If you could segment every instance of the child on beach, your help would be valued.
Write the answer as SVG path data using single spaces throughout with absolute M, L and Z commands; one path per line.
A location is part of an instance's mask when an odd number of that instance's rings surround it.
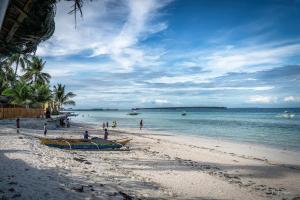
M 106 140 L 108 139 L 108 130 L 109 129 L 105 128 L 104 137 L 105 141 Z
M 20 119 L 18 117 L 16 120 L 16 125 L 17 133 L 19 133 L 20 125 Z
M 48 128 L 47 127 L 47 123 L 44 123 L 44 136 L 46 136 Z

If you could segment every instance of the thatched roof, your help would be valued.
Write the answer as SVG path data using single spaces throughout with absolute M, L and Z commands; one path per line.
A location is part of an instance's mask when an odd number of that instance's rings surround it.
M 46 40 L 51 37 L 54 31 L 55 27 L 54 21 L 56 0 L 1 0 L 0 27 L 0 57 L 7 56 L 13 53 L 30 53 L 35 52 L 38 44 L 42 41 Z M 1 27 L 1 21 L 3 22 Z

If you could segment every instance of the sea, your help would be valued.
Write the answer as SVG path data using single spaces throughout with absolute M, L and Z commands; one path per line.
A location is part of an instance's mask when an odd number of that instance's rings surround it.
M 300 151 L 300 108 L 230 108 L 224 109 L 202 108 L 187 108 L 183 109 L 155 109 L 137 110 L 138 115 L 128 115 L 132 110 L 98 111 L 87 110 L 83 111 L 73 111 L 79 115 L 71 120 L 78 122 L 86 122 L 101 126 L 103 122 L 107 122 L 111 125 L 113 121 L 117 121 L 118 127 L 123 128 L 138 129 L 140 120 L 143 119 L 145 129 L 154 133 L 164 133 L 186 135 L 216 139 L 216 138 L 230 141 L 260 144 L 290 150 Z M 186 112 L 185 116 L 181 115 Z

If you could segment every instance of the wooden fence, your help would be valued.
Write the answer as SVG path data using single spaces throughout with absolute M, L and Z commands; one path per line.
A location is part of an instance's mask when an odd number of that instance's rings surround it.
M 7 119 L 20 117 L 21 118 L 38 118 L 44 115 L 44 110 L 39 108 L 0 108 L 0 119 Z

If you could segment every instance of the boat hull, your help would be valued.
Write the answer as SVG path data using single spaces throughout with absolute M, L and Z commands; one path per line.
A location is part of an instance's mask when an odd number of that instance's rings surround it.
M 131 140 L 125 140 L 118 142 L 119 141 L 114 141 L 106 140 L 99 138 L 86 140 L 78 139 L 65 139 L 61 138 L 55 139 L 49 139 L 41 138 L 41 144 L 43 144 L 47 146 L 52 147 L 63 149 L 76 150 L 101 150 L 114 149 L 118 149 L 122 147 L 130 141 Z

